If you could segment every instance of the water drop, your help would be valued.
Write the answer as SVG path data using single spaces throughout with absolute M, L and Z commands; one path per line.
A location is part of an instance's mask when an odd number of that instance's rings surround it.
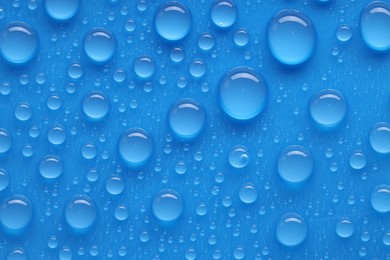
M 228 28 L 230 27 L 236 22 L 237 18 L 237 13 L 238 13 L 236 4 L 231 0 L 215 0 L 211 7 L 211 19 L 212 21 L 217 27 L 222 28 Z
M 109 176 L 109 178 L 107 179 L 105 187 L 106 187 L 107 192 L 111 194 L 112 195 L 117 195 L 121 194 L 124 190 L 124 182 L 120 176 L 116 174 L 112 174 L 114 175 Z
M 206 51 L 207 51 L 211 50 L 214 46 L 215 42 L 214 39 L 211 34 L 207 33 L 203 33 L 198 39 L 198 46 L 201 50 Z
M 371 205 L 377 212 L 381 213 L 385 213 L 390 212 L 390 187 L 386 185 L 377 185 L 371 194 Z
M 49 129 L 47 136 L 49 142 L 54 145 L 60 145 L 64 143 L 66 139 L 67 136 L 65 128 L 61 125 L 57 124 L 59 125 L 54 125 L 53 127 Z
M 8 187 L 9 183 L 9 175 L 6 170 L 2 169 L 0 169 L 0 192 L 4 190 Z
M 192 16 L 190 12 L 187 7 L 182 4 L 178 2 L 168 2 L 162 6 L 158 9 L 155 15 L 154 22 L 155 28 L 158 34 L 164 39 L 170 41 L 177 41 L 182 39 L 187 36 L 191 29 L 192 23 Z
M 204 76 L 206 72 L 207 68 L 205 63 L 201 60 L 194 60 L 194 61 L 190 63 L 189 67 L 189 71 L 192 77 L 196 78 L 200 78 Z
M 99 121 L 103 119 L 108 114 L 110 107 L 110 103 L 108 98 L 103 92 L 97 91 L 93 91 L 88 94 L 85 97 L 83 101 L 82 108 L 84 113 L 88 118 L 89 119 L 93 121 Z
M 140 56 L 135 60 L 133 68 L 136 75 L 142 79 L 146 79 L 151 77 L 154 74 L 156 65 L 152 57 L 151 57 L 147 55 L 143 55 L 141 56 Z
M 253 184 L 249 183 L 247 183 L 240 188 L 239 193 L 239 197 L 242 202 L 248 204 L 254 203 L 257 199 L 258 197 L 258 193 L 256 188 Z
M 208 211 L 207 208 L 206 204 L 202 202 L 202 203 L 199 204 L 196 208 L 196 212 L 199 216 L 203 216 L 207 214 Z
M 338 27 L 336 34 L 337 39 L 341 42 L 348 42 L 352 37 L 352 29 L 347 25 L 342 25 Z
M 103 63 L 111 59 L 115 53 L 116 45 L 116 41 L 113 34 L 109 31 L 103 28 L 95 28 L 86 34 L 84 41 L 84 50 L 87 56 L 93 61 L 97 63 Z
M 13 235 L 17 235 L 23 232 L 27 227 L 31 221 L 33 216 L 33 207 L 30 201 L 25 197 L 21 195 L 12 195 L 3 200 L 0 206 L 0 223 L 3 228 L 9 233 Z
M 389 29 L 390 25 L 390 5 L 383 1 L 374 1 L 370 3 L 362 10 L 360 20 L 360 27 L 362 36 L 366 44 L 372 49 L 378 51 L 385 51 L 390 49 L 390 33 Z
M 318 92 L 312 96 L 309 107 L 311 118 L 317 123 L 319 127 L 326 129 L 331 129 L 338 126 L 343 121 L 346 116 L 347 112 L 347 104 L 346 100 L 343 95 L 339 92 L 335 90 L 331 89 L 327 89 Z
M 83 69 L 81 65 L 77 63 L 72 63 L 68 68 L 68 76 L 73 79 L 78 79 L 82 77 L 83 75 Z
M 80 0 L 45 0 L 45 9 L 48 15 L 54 19 L 60 21 L 65 21 L 70 19 L 75 16 L 79 9 L 80 4 Z
M 29 120 L 32 116 L 32 109 L 31 105 L 27 102 L 21 102 L 16 106 L 15 111 L 14 113 L 16 118 L 21 121 L 25 121 Z
M 128 209 L 125 205 L 121 204 L 122 205 L 118 205 L 115 210 L 114 213 L 115 218 L 120 221 L 123 221 L 127 219 L 129 215 Z
M 177 47 L 173 48 L 170 52 L 170 58 L 173 62 L 178 63 L 179 63 L 184 60 L 184 51 L 183 49 L 179 47 Z
M 375 124 L 372 128 L 369 135 L 369 141 L 372 148 L 378 153 L 382 154 L 386 154 L 390 153 L 390 126 L 388 123 L 384 122 L 380 122 L 380 123 Z
M 245 146 L 241 145 L 237 145 L 233 147 L 229 154 L 228 159 L 229 162 L 232 167 L 237 168 L 242 168 L 248 165 L 250 160 L 250 158 L 248 150 Z
M 24 249 L 19 247 L 17 248 L 15 248 L 10 251 L 7 257 L 7 260 L 27 260 L 27 255 Z
M 311 57 L 314 51 L 316 40 L 316 34 L 315 29 L 310 19 L 304 14 L 296 10 L 284 9 L 273 16 L 268 25 L 268 41 L 269 47 L 274 57 L 283 64 L 292 65 L 301 64 Z
M 12 140 L 11 136 L 8 131 L 2 128 L 0 128 L 0 154 L 7 153 L 5 152 L 9 151 L 12 145 Z
M 39 164 L 39 172 L 41 176 L 47 180 L 54 180 L 61 176 L 63 172 L 63 165 L 62 160 L 57 156 L 53 155 L 49 155 L 43 158 L 42 158 Z
M 384 245 L 389 246 L 390 246 L 390 232 L 386 233 L 382 238 L 382 241 Z
M 171 129 L 177 137 L 188 140 L 199 136 L 203 129 L 206 119 L 206 114 L 204 109 L 202 105 L 192 99 L 181 99 L 174 104 L 170 109 L 169 114 L 169 125 Z
M 113 80 L 114 78 L 115 82 L 119 83 L 123 82 L 126 78 L 126 74 L 124 70 L 122 69 L 118 69 L 114 72 L 113 76 Z
M 219 85 L 219 103 L 224 112 L 232 118 L 238 120 L 248 120 L 253 118 L 263 111 L 266 105 L 268 96 L 268 87 L 263 77 L 254 70 L 248 67 L 236 67 L 226 73 L 221 79 Z
M 126 31 L 131 32 L 133 32 L 136 28 L 136 24 L 135 20 L 130 18 L 130 20 L 129 18 L 125 24 L 125 27 Z
M 61 106 L 61 100 L 60 96 L 56 94 L 52 94 L 48 99 L 47 102 L 47 106 L 49 109 L 55 111 L 53 110 L 58 110 Z
M 171 222 L 176 220 L 182 215 L 184 208 L 184 202 L 182 198 L 178 192 L 169 189 L 165 189 L 158 192 L 154 197 L 152 205 L 152 210 L 155 217 L 161 221 L 166 222 Z
M 31 60 L 35 55 L 37 51 L 39 42 L 38 37 L 34 30 L 28 25 L 24 23 L 20 22 L 12 22 L 4 27 L 0 33 L 0 52 L 3 58 L 9 62 L 15 64 L 22 64 L 27 62 Z
M 149 133 L 142 129 L 136 128 L 132 128 L 124 133 L 119 140 L 118 147 L 119 153 L 121 157 L 128 166 L 133 167 L 140 167 L 145 165 L 149 161 L 152 156 L 154 148 L 154 143 L 152 138 Z
M 276 229 L 276 236 L 279 242 L 283 245 L 290 247 L 294 247 L 299 245 L 303 243 L 306 238 L 308 234 L 308 225 L 301 216 L 295 213 L 288 213 L 280 218 L 277 224 Z
M 187 169 L 187 167 L 184 161 L 180 161 L 182 162 L 178 162 L 175 166 L 175 169 L 176 173 L 181 175 L 186 173 Z
M 314 165 L 314 161 L 309 151 L 305 148 L 297 145 L 293 145 L 288 147 L 280 153 L 277 163 L 277 167 L 279 175 L 283 180 L 290 184 L 301 184 L 307 180 L 311 175 L 313 171 Z
M 347 238 L 352 236 L 355 230 L 354 225 L 349 218 L 340 218 L 342 219 L 338 220 L 335 227 L 337 235 L 342 238 Z
M 87 143 L 83 145 L 81 152 L 83 157 L 88 160 L 93 159 L 96 157 L 97 153 L 96 147 L 91 143 Z
M 239 47 L 243 47 L 247 45 L 249 41 L 249 33 L 244 29 L 238 29 L 234 34 L 233 39 L 235 44 Z
M 80 194 L 71 198 L 67 203 L 64 210 L 65 220 L 71 229 L 77 233 L 84 233 L 88 231 L 92 227 L 96 220 L 97 216 L 97 209 L 93 200 L 86 195 Z
M 58 240 L 56 236 L 51 236 L 48 241 L 48 247 L 52 249 L 53 249 L 57 248 L 58 244 Z
M 365 155 L 362 151 L 355 151 L 350 155 L 349 159 L 349 163 L 352 168 L 356 170 L 358 170 L 362 169 L 366 166 L 367 162 L 367 159 Z

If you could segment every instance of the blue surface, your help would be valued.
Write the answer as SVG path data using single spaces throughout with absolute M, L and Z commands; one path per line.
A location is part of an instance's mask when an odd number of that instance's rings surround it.
M 316 0 L 298 1 L 235 0 L 201 1 L 180 0 L 180 2 L 107 0 L 101 1 L 66 0 L 28 1 L 0 1 L 0 259 L 295 259 L 390 259 L 390 183 L 389 179 L 390 127 L 389 81 L 390 77 L 390 7 L 387 1 L 371 3 L 365 0 L 327 1 Z

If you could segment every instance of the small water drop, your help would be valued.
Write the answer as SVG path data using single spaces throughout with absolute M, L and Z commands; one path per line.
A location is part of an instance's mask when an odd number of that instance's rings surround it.
M 228 159 L 230 165 L 235 168 L 241 168 L 245 167 L 249 164 L 250 158 L 248 150 L 245 146 L 241 145 L 237 145 L 233 147 L 229 154 Z
M 206 51 L 207 51 L 211 50 L 214 46 L 215 42 L 214 39 L 211 34 L 207 33 L 203 33 L 198 39 L 198 46 L 201 50 Z
M 45 0 L 45 9 L 48 15 L 52 18 L 59 21 L 65 21 L 70 19 L 76 15 L 79 9 L 80 5 L 80 0 Z
M 12 140 L 11 136 L 7 130 L 2 128 L 0 128 L 0 154 L 3 154 L 9 151 L 12 145 Z
M 206 64 L 201 60 L 194 60 L 194 61 L 190 63 L 189 67 L 189 71 L 192 77 L 196 79 L 204 76 L 207 70 Z
M 127 219 L 129 215 L 129 213 L 128 209 L 126 205 L 120 204 L 122 205 L 118 205 L 115 210 L 114 213 L 115 218 L 120 221 L 123 221 Z
M 257 200 L 258 196 L 257 188 L 251 183 L 247 183 L 242 186 L 239 191 L 239 197 L 242 202 L 248 204 L 254 203 Z
M 152 210 L 155 217 L 161 221 L 166 222 L 172 222 L 178 219 L 182 215 L 184 208 L 184 202 L 181 196 L 178 192 L 169 189 L 165 189 L 158 192 L 154 197 L 152 205 Z
M 13 249 L 8 253 L 7 260 L 27 260 L 27 254 L 23 248 L 18 247 Z
M 9 183 L 9 175 L 7 171 L 3 169 L 0 169 L 0 192 L 4 190 L 8 187 Z
M 374 188 L 374 189 L 371 194 L 371 205 L 374 209 L 375 210 L 380 213 L 386 213 L 390 212 L 390 187 L 387 185 L 379 185 Z
M 120 176 L 116 174 L 112 174 L 114 175 L 109 176 L 108 180 L 107 178 L 106 184 L 105 186 L 108 193 L 112 195 L 117 195 L 121 194 L 124 190 L 125 186 L 124 187 L 124 182 Z
M 67 135 L 65 128 L 61 125 L 57 124 L 57 125 L 52 126 L 49 130 L 47 134 L 48 141 L 52 144 L 55 145 L 60 145 L 64 143 L 66 139 Z
M 31 105 L 27 102 L 21 102 L 16 106 L 15 111 L 14 113 L 16 118 L 21 121 L 28 121 L 32 116 L 32 109 Z
M 62 161 L 58 156 L 54 155 L 49 155 L 43 158 L 42 158 L 39 164 L 39 172 L 41 176 L 47 180 L 54 180 L 60 177 L 63 172 L 63 165 Z
M 245 29 L 238 29 L 234 34 L 233 38 L 234 42 L 238 47 L 242 47 L 246 46 L 249 42 L 249 34 L 247 30 Z
M 237 20 L 238 12 L 236 4 L 231 0 L 215 0 L 211 7 L 211 19 L 212 21 L 217 27 L 222 28 L 228 28 L 232 26 L 236 21 Z
M 31 221 L 33 216 L 33 207 L 29 199 L 28 199 L 22 195 L 13 195 L 6 198 L 1 202 L 0 207 L 0 224 L 6 231 L 12 235 L 18 235 L 25 231 L 25 230 Z
M 65 220 L 71 229 L 77 233 L 87 233 L 96 221 L 97 215 L 97 209 L 93 200 L 88 196 L 83 194 L 79 194 L 71 198 L 67 203 L 64 209 Z
M 133 68 L 135 73 L 139 78 L 144 79 L 150 78 L 154 73 L 155 71 L 156 66 L 154 61 L 153 58 L 147 55 L 144 55 L 140 56 L 135 60 Z
M 342 238 L 347 238 L 352 236 L 354 232 L 355 228 L 353 223 L 350 219 L 346 218 L 341 218 L 341 219 L 337 221 L 335 228 L 337 235 Z
M 85 97 L 83 101 L 82 108 L 85 115 L 92 121 L 100 121 L 105 118 L 109 111 L 110 107 L 110 103 L 108 98 L 103 92 L 97 91 L 93 91 L 88 94 Z
M 336 32 L 336 36 L 339 41 L 345 43 L 343 42 L 348 42 L 352 37 L 352 29 L 347 25 L 342 25 L 340 26 L 339 26 Z
M 86 34 L 84 41 L 84 50 L 87 56 L 93 61 L 97 63 L 102 63 L 106 62 L 111 59 L 114 55 L 116 48 L 116 41 L 114 35 L 109 31 L 103 28 L 95 28 Z
M 362 151 L 355 151 L 350 155 L 349 159 L 349 163 L 352 168 L 356 170 L 358 170 L 362 169 L 366 166 L 367 162 L 367 159 L 365 155 Z
M 290 247 L 294 247 L 302 244 L 305 240 L 308 234 L 308 226 L 304 219 L 299 215 L 295 213 L 288 213 L 281 217 L 277 223 L 276 230 L 276 236 L 279 242 L 283 245 Z

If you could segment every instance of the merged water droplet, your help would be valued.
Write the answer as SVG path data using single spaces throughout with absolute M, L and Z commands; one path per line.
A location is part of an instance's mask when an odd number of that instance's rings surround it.
M 0 35 L 0 52 L 3 58 L 9 62 L 13 64 L 22 64 L 27 62 L 31 60 L 35 55 L 37 51 L 39 42 L 38 37 L 36 33 L 33 28 L 26 24 L 22 22 L 13 22 L 8 24 L 1 30 Z
M 89 196 L 82 194 L 78 194 L 71 198 L 67 203 L 64 209 L 64 214 L 66 222 L 73 231 L 77 233 L 85 233 L 89 231 L 95 222 L 98 214 L 97 209 L 93 200 Z
M 221 78 L 218 91 L 219 99 L 219 103 L 224 112 L 232 118 L 238 120 L 248 120 L 253 118 L 259 114 L 265 108 L 268 97 L 268 87 L 265 81 L 261 75 L 251 68 L 247 67 L 236 67 L 229 71 Z
M 375 210 L 380 213 L 386 213 L 390 212 L 390 187 L 387 185 L 379 185 L 374 188 L 374 189 L 371 194 L 371 205 L 374 209 Z
M 15 111 L 14 113 L 16 118 L 21 121 L 25 121 L 29 120 L 32 116 L 32 109 L 31 105 L 27 102 L 21 102 L 16 106 Z
M 150 134 L 144 130 L 139 128 L 132 128 L 127 131 L 120 137 L 118 145 L 119 154 L 126 164 L 131 167 L 140 167 L 145 165 L 149 161 L 152 156 L 154 148 L 154 143 L 152 138 Z
M 228 28 L 230 27 L 236 22 L 238 13 L 237 7 L 235 3 L 231 0 L 215 0 L 211 7 L 211 19 L 212 21 L 217 27 L 222 28 Z
M 106 189 L 109 194 L 113 195 L 117 195 L 121 194 L 124 190 L 124 182 L 121 176 L 117 175 L 118 174 L 114 174 L 110 176 L 109 177 L 106 182 Z
M 283 245 L 289 247 L 294 247 L 302 244 L 305 240 L 308 234 L 308 226 L 304 219 L 299 215 L 295 213 L 288 213 L 281 217 L 278 222 L 276 228 L 276 236 L 279 242 Z
M 239 191 L 239 197 L 242 202 L 248 204 L 254 203 L 257 199 L 258 198 L 258 194 L 257 189 L 255 185 L 251 183 L 247 183 L 242 186 Z
M 362 151 L 355 151 L 350 155 L 349 159 L 349 163 L 352 168 L 358 170 L 362 169 L 366 166 L 367 162 L 367 159 L 365 155 Z
M 14 235 L 18 235 L 24 232 L 28 226 L 32 219 L 33 215 L 33 207 L 29 199 L 22 195 L 16 194 L 18 195 L 13 195 L 6 198 L 1 202 L 0 207 L 0 224 L 9 234 Z
M 347 238 L 352 236 L 354 232 L 355 228 L 353 223 L 350 219 L 346 218 L 342 218 L 338 220 L 335 227 L 336 233 L 339 237 L 343 238 Z
M 389 4 L 383 1 L 373 1 L 366 6 L 362 11 L 360 19 L 360 27 L 362 36 L 366 44 L 372 49 L 378 51 L 385 51 L 390 49 L 390 33 L 389 29 L 390 25 L 390 8 Z
M 230 165 L 235 168 L 242 168 L 248 165 L 250 160 L 249 152 L 247 148 L 245 146 L 241 145 L 237 145 L 233 147 L 229 154 L 228 159 Z
M 182 39 L 187 36 L 191 29 L 192 25 L 192 16 L 190 12 L 185 5 L 179 2 L 168 2 L 162 6 L 158 9 L 155 15 L 154 22 L 155 28 L 158 34 L 164 39 L 168 41 L 177 41 Z
M 61 176 L 63 172 L 63 165 L 62 161 L 58 156 L 54 155 L 49 155 L 43 158 L 42 158 L 39 164 L 39 172 L 42 177 L 46 180 L 54 180 Z
M 275 14 L 270 21 L 268 25 L 268 41 L 269 47 L 274 57 L 283 64 L 290 65 L 295 65 L 303 63 L 311 57 L 314 51 L 316 42 L 316 34 L 314 26 L 309 18 L 304 14 L 296 10 L 285 9 Z
M 277 163 L 277 167 L 279 175 L 283 180 L 290 184 L 302 184 L 312 175 L 314 166 L 314 161 L 309 151 L 305 148 L 297 145 L 293 145 L 288 147 L 280 153 Z
M 372 128 L 369 135 L 369 141 L 372 148 L 378 153 L 382 154 L 386 154 L 390 153 L 390 124 L 389 124 L 385 122 L 381 122 L 376 124 L 372 127 Z
M 2 128 L 0 128 L 0 154 L 7 153 L 5 152 L 9 151 L 12 145 L 12 140 L 11 136 L 7 130 Z
M 84 50 L 87 56 L 93 61 L 97 63 L 102 63 L 106 62 L 111 59 L 114 55 L 116 48 L 116 41 L 114 36 L 111 32 L 106 29 L 102 28 L 95 28 L 87 33 L 84 40 Z
M 169 114 L 169 125 L 171 129 L 177 137 L 187 140 L 195 138 L 200 135 L 204 127 L 206 119 L 206 114 L 204 109 L 202 105 L 192 99 L 181 99 L 174 104 L 170 109 Z
M 163 222 L 172 222 L 178 219 L 182 215 L 184 208 L 184 202 L 180 194 L 173 190 L 169 189 L 165 189 L 160 191 L 154 196 L 152 204 L 152 210 L 155 217 L 159 220 Z
M 322 90 L 313 95 L 310 102 L 309 109 L 311 117 L 318 125 L 320 127 L 326 129 L 331 129 L 337 127 L 343 121 L 346 116 L 347 112 L 347 104 L 346 100 L 342 94 L 336 90 L 330 89 L 325 89 L 327 90 Z
M 147 55 L 143 55 L 141 56 L 140 56 L 135 60 L 133 68 L 136 75 L 141 78 L 144 79 L 150 78 L 154 73 L 155 72 L 155 68 L 156 66 L 154 61 L 153 58 Z
M 79 9 L 80 5 L 80 0 L 45 0 L 45 9 L 48 15 L 54 19 L 60 21 L 65 21 L 70 19 L 76 15 Z
M 88 94 L 85 97 L 83 101 L 82 108 L 84 113 L 87 117 L 89 119 L 92 121 L 100 121 L 105 118 L 105 117 L 108 113 L 110 108 L 110 103 L 108 98 L 103 92 L 97 91 L 93 91 Z

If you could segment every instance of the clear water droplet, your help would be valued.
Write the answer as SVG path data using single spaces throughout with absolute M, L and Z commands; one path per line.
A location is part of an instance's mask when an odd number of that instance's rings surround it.
M 186 173 L 187 171 L 187 167 L 184 161 L 180 161 L 182 162 L 178 162 L 175 166 L 175 169 L 176 173 L 181 175 Z
M 27 102 L 21 102 L 16 106 L 15 111 L 14 113 L 16 118 L 21 121 L 25 121 L 29 120 L 32 116 L 32 109 L 31 105 Z
M 120 221 L 124 221 L 124 220 L 128 219 L 129 215 L 129 213 L 128 209 L 126 205 L 120 204 L 122 205 L 118 205 L 115 210 L 114 213 L 115 218 Z
M 155 28 L 158 34 L 164 39 L 170 41 L 177 41 L 182 39 L 187 36 L 191 29 L 192 23 L 192 16 L 189 10 L 182 3 L 176 2 L 168 2 L 162 6 L 158 9 L 155 15 L 154 22 Z
M 77 63 L 72 63 L 68 68 L 68 76 L 73 79 L 78 79 L 82 77 L 84 72 L 83 73 L 83 69 L 81 65 Z
M 217 27 L 222 28 L 228 28 L 232 26 L 236 21 L 237 20 L 238 12 L 236 4 L 231 0 L 215 0 L 211 7 L 211 19 L 212 21 Z
M 312 96 L 309 107 L 311 118 L 317 123 L 319 127 L 326 129 L 332 129 L 340 125 L 346 116 L 347 112 L 347 104 L 346 100 L 343 95 L 339 92 L 335 90 L 331 89 L 326 89 L 318 92 Z
M 97 154 L 97 150 L 93 143 L 85 143 L 82 148 L 81 152 L 83 157 L 84 158 L 88 160 L 94 159 L 95 158 Z
M 253 118 L 263 111 L 266 105 L 268 97 L 268 87 L 262 76 L 254 70 L 248 67 L 236 67 L 226 73 L 221 79 L 219 85 L 219 103 L 224 112 L 232 118 L 238 120 L 248 120 Z
M 35 31 L 28 25 L 22 22 L 13 22 L 8 24 L 1 30 L 0 35 L 0 52 L 3 58 L 9 62 L 15 64 L 22 64 L 27 62 L 31 60 L 35 55 L 37 51 L 39 42 L 38 37 Z
M 204 127 L 206 119 L 206 114 L 204 109 L 202 105 L 192 99 L 181 99 L 174 104 L 170 109 L 169 114 L 169 125 L 171 129 L 177 137 L 187 140 L 195 138 L 200 135 Z
M 346 218 L 342 218 L 338 220 L 335 227 L 336 233 L 339 237 L 343 238 L 347 238 L 352 236 L 354 232 L 355 228 L 353 223 L 350 219 Z
M 316 34 L 315 29 L 310 19 L 304 14 L 296 10 L 284 9 L 273 16 L 268 25 L 268 41 L 269 47 L 274 57 L 283 64 L 290 65 L 295 65 L 303 63 L 311 57 L 314 51 L 316 40 Z
M 17 247 L 18 248 L 13 248 L 9 253 L 7 257 L 7 260 L 27 260 L 27 254 L 23 248 Z
M 93 91 L 88 94 L 85 97 L 83 101 L 82 108 L 85 115 L 92 121 L 100 121 L 105 118 L 109 111 L 110 107 L 110 103 L 108 98 L 103 92 L 97 91 Z
M 135 60 L 133 68 L 135 73 L 139 78 L 144 79 L 150 78 L 154 74 L 156 66 L 154 61 L 153 58 L 147 55 L 143 55 L 141 56 L 140 56 Z
M 171 222 L 176 220 L 182 215 L 184 208 L 184 202 L 180 194 L 173 190 L 169 189 L 165 189 L 158 192 L 154 197 L 152 205 L 152 210 L 155 217 L 161 221 L 166 222 Z
M 202 78 L 205 74 L 207 70 L 206 64 L 201 60 L 194 60 L 194 61 L 190 63 L 189 67 L 189 71 L 192 77 L 196 79 L 198 78 Z
M 305 182 L 312 175 L 314 166 L 314 161 L 309 151 L 305 148 L 297 145 L 293 145 L 288 147 L 280 153 L 277 163 L 277 167 L 279 175 L 283 180 L 290 184 L 301 184 Z
M 350 155 L 349 159 L 349 163 L 352 168 L 356 170 L 358 170 L 362 169 L 366 166 L 367 162 L 367 158 L 363 152 L 361 151 L 355 151 Z
M 242 47 L 246 46 L 249 42 L 249 34 L 247 30 L 245 29 L 240 29 L 236 31 L 235 32 L 233 38 L 234 42 L 238 47 Z
M 61 98 L 60 96 L 56 94 L 52 94 L 48 99 L 47 102 L 47 106 L 49 109 L 54 111 L 59 109 L 60 108 L 61 108 L 62 103 Z
M 342 25 L 340 26 L 339 26 L 336 32 L 336 36 L 339 41 L 345 43 L 343 42 L 348 42 L 352 37 L 352 29 L 347 25 Z
M 230 165 L 235 168 L 241 168 L 245 167 L 249 164 L 250 158 L 248 149 L 245 146 L 241 145 L 237 145 L 233 147 L 229 154 L 228 159 Z
M 124 190 L 124 188 L 125 188 L 123 179 L 119 176 L 120 175 L 114 174 L 110 176 L 109 177 L 106 182 L 106 189 L 109 194 L 113 195 L 117 195 L 121 194 Z
M 39 172 L 41 176 L 47 180 L 53 180 L 59 178 L 63 172 L 63 165 L 62 161 L 58 156 L 54 155 L 49 155 L 43 158 L 42 158 L 39 164 Z
M 136 128 L 132 128 L 124 133 L 119 140 L 118 147 L 120 156 L 128 166 L 133 167 L 140 167 L 145 165 L 149 161 L 152 156 L 154 148 L 154 143 L 152 138 L 149 133 L 142 129 Z
M 109 31 L 103 28 L 95 28 L 86 34 L 84 41 L 84 50 L 87 56 L 93 61 L 97 63 L 102 63 L 106 62 L 111 59 L 114 55 L 116 48 L 116 41 L 114 35 Z
M 383 235 L 385 236 L 382 237 L 382 241 L 384 245 L 389 246 L 390 246 L 390 232 L 387 233 Z
M 202 202 L 203 203 L 201 203 L 196 207 L 196 211 L 197 215 L 202 216 L 206 215 L 208 211 L 207 206 L 206 204 Z
M 173 48 L 170 52 L 170 58 L 173 62 L 178 63 L 182 62 L 184 59 L 184 52 L 183 48 L 179 47 L 177 47 Z
M 59 125 L 55 125 L 49 129 L 47 136 L 49 142 L 54 145 L 60 145 L 64 143 L 66 139 L 67 135 L 65 128 L 61 125 L 57 124 Z
M 385 213 L 390 212 L 390 187 L 386 185 L 379 185 L 374 188 L 374 189 L 371 194 L 371 205 L 374 209 L 375 210 L 380 213 Z
M 64 210 L 65 220 L 66 222 L 73 231 L 77 233 L 83 233 L 88 232 L 95 222 L 97 217 L 97 209 L 93 200 L 88 196 L 83 194 L 79 194 L 71 198 L 67 203 Z
M 12 195 L 3 200 L 0 206 L 0 223 L 3 228 L 9 233 L 13 235 L 18 235 L 25 231 L 32 219 L 33 215 L 33 207 L 29 199 L 22 195 Z
M 372 127 L 372 128 L 369 135 L 369 140 L 370 144 L 374 151 L 381 154 L 386 154 L 390 153 L 390 124 L 389 124 L 385 122 L 380 122 L 376 124 Z
M 254 203 L 257 199 L 258 198 L 258 194 L 257 189 L 254 184 L 250 183 L 247 183 L 242 186 L 239 191 L 239 197 L 242 202 L 248 204 Z
M 294 247 L 302 244 L 305 240 L 308 234 L 308 226 L 304 219 L 299 215 L 295 213 L 288 213 L 281 217 L 278 222 L 276 228 L 276 236 L 279 242 L 283 245 L 289 247 Z
M 4 190 L 8 187 L 9 183 L 9 175 L 7 171 L 3 169 L 0 169 L 0 192 Z
M 362 9 L 360 20 L 360 25 L 361 33 L 365 43 L 372 49 L 378 51 L 385 51 L 390 49 L 390 33 L 389 29 L 390 25 L 390 8 L 389 4 L 383 1 L 374 1 L 369 3 L 366 7 Z
M 44 1 L 45 5 L 45 9 L 47 14 L 54 19 L 60 21 L 65 21 L 70 19 L 76 15 L 79 9 L 80 5 L 80 0 L 46 0 Z
M 0 128 L 0 154 L 1 154 L 5 153 L 9 151 L 12 145 L 12 140 L 11 136 L 7 130 L 2 128 Z
M 205 51 L 209 51 L 210 50 L 214 47 L 215 43 L 214 39 L 212 35 L 208 33 L 203 33 L 198 39 L 198 46 L 201 50 Z

